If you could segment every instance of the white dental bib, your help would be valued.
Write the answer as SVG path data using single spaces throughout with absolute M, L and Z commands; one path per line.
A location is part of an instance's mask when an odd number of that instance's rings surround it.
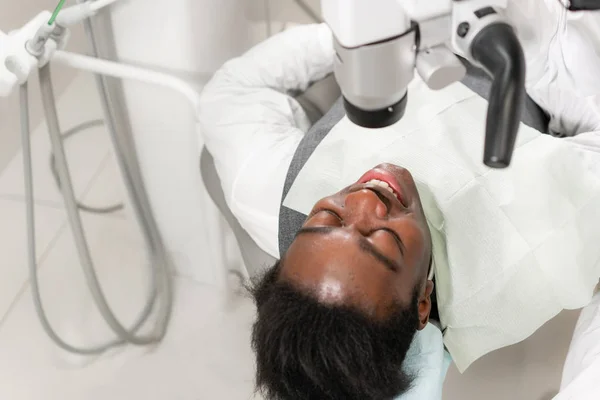
M 296 179 L 283 205 L 307 215 L 316 201 L 354 182 L 366 171 L 383 161 L 406 167 L 415 178 L 434 240 L 434 258 L 438 304 L 444 332 L 444 342 L 461 373 L 477 359 L 492 351 L 522 341 L 562 310 L 583 307 L 590 301 L 600 274 L 600 155 L 568 141 L 544 135 L 522 124 L 512 164 L 507 170 L 492 170 L 483 165 L 482 160 L 487 103 L 459 82 L 441 91 L 430 91 L 422 81 L 415 79 L 409 88 L 409 102 L 404 118 L 392 127 L 376 130 L 361 129 L 344 117 L 327 135 L 313 153 Z

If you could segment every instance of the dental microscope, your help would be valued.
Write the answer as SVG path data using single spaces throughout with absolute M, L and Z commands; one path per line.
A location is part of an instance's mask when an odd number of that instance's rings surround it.
M 343 95 L 346 114 L 353 123 L 366 128 L 380 128 L 390 126 L 403 117 L 408 100 L 408 86 L 417 72 L 430 89 L 438 90 L 462 79 L 467 71 L 461 58 L 486 71 L 492 79 L 487 116 L 483 163 L 492 168 L 507 168 L 510 164 L 520 124 L 523 104 L 526 98 L 525 85 L 526 67 L 523 49 L 514 29 L 502 14 L 509 0 L 322 0 L 322 11 L 324 19 L 333 32 L 336 55 L 334 72 Z M 600 0 L 557 1 L 570 11 L 600 10 Z

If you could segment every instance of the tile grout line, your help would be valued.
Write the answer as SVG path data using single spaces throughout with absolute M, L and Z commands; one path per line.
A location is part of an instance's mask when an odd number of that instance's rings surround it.
M 111 156 L 111 149 L 109 149 L 104 156 L 101 161 L 96 170 L 88 182 L 81 194 L 81 199 L 84 200 L 87 196 L 102 173 L 106 168 L 110 160 Z
M 68 225 L 66 218 L 46 247 L 46 249 L 40 254 L 39 260 L 35 260 L 36 264 L 36 268 L 38 271 L 38 275 L 41 270 L 41 266 L 48 256 L 64 232 Z M 14 310 L 14 309 L 23 296 L 25 292 L 30 285 L 30 277 L 28 272 L 27 278 L 16 295 L 4 314 L 0 319 L 0 331 L 8 319 Z M 27 258 L 26 263 L 27 268 L 29 271 L 29 261 Z
M 84 189 L 81 196 L 83 202 L 87 196 L 94 186 L 97 181 L 108 165 L 111 160 L 111 150 L 108 150 L 106 155 L 105 155 L 98 168 L 90 180 L 88 184 Z M 105 217 L 111 219 L 124 220 L 128 218 L 124 217 L 114 213 L 109 213 L 107 214 L 100 214 Z M 125 205 L 125 200 L 120 202 Z
M 88 185 L 84 190 L 81 196 L 82 198 L 89 194 L 90 191 L 93 187 L 100 175 L 107 166 L 110 159 L 110 154 L 107 154 L 98 167 L 100 169 L 95 172 Z M 34 200 L 35 206 L 56 210 L 64 210 L 64 203 L 50 200 L 39 200 Z M 0 193 L 0 200 L 15 202 L 20 203 L 25 203 L 26 200 L 24 195 L 14 194 L 6 194 Z M 106 217 L 112 219 L 123 220 L 127 217 L 113 213 L 108 214 L 102 214 Z
M 62 204 L 54 201 L 48 200 L 38 200 L 34 199 L 34 205 L 41 207 L 47 208 L 58 209 L 62 209 L 64 208 Z M 9 194 L 0 194 L 0 200 L 4 200 L 13 202 L 26 203 L 25 195 Z
M 110 158 L 111 150 L 108 149 L 98 165 L 92 176 L 85 186 L 81 194 L 82 200 L 87 195 L 102 172 L 106 167 Z M 57 209 L 64 209 L 64 202 L 60 202 L 52 200 L 36 199 L 34 195 L 34 204 L 38 206 Z M 0 193 L 0 200 L 5 200 L 24 203 L 26 200 L 24 194 L 18 194 Z M 0 176 L 1 176 L 4 171 L 0 171 Z M 58 193 L 62 195 L 57 187 Z
M 66 218 L 46 247 L 39 258 L 39 260 L 35 260 L 38 274 L 41 272 L 43 263 L 54 248 L 56 243 L 66 230 L 69 224 Z M 30 286 L 30 277 L 27 273 L 27 278 L 11 302 L 3 316 L 0 319 L 0 331 L 14 310 L 17 304 L 23 297 L 26 291 Z M 96 171 L 86 186 L 83 192 L 82 197 L 86 196 L 92 188 L 97 180 L 108 164 L 110 157 L 110 151 L 107 152 Z M 0 199 L 24 202 L 25 198 L 17 199 L 21 196 L 7 195 L 0 195 Z M 54 207 L 41 204 L 42 207 L 47 206 L 45 207 L 57 208 L 57 203 L 50 203 L 55 205 Z M 39 206 L 38 202 L 34 200 L 34 204 Z M 28 264 L 29 260 L 26 260 L 26 266 L 29 268 Z M 51 202 L 43 202 L 47 204 Z
M 38 273 L 41 272 L 42 265 L 54 248 L 57 242 L 69 226 L 68 221 L 65 217 L 62 223 L 39 257 L 35 260 Z M 0 330 L 13 312 L 17 304 L 22 298 L 27 289 L 30 285 L 30 278 L 28 273 L 26 278 L 20 289 L 5 311 L 0 317 Z M 87 195 L 108 163 L 110 155 L 110 148 L 106 153 L 89 182 L 87 184 L 82 194 L 82 198 Z M 64 210 L 64 205 L 55 201 L 39 200 L 34 198 L 34 206 L 55 209 L 60 209 Z M 25 203 L 25 195 L 20 195 L 0 194 L 0 199 L 2 200 Z M 45 122 L 44 118 L 40 123 L 31 133 L 31 139 L 40 134 L 40 128 Z M 9 164 L 13 162 L 23 150 L 19 149 L 9 162 Z M 67 91 L 76 84 L 75 80 L 67 87 Z M 2 177 L 8 168 L 3 168 L 0 173 Z M 26 266 L 28 270 L 28 260 L 26 260 Z M 24 255 L 27 259 L 27 254 Z

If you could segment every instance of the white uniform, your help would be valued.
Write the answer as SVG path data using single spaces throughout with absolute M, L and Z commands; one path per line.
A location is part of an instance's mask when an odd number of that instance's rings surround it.
M 299 105 L 288 93 L 305 90 L 311 82 L 321 79 L 332 71 L 334 56 L 330 31 L 324 26 L 303 26 L 274 37 L 253 49 L 243 56 L 227 63 L 207 86 L 203 96 L 204 121 L 206 125 L 204 141 L 214 158 L 228 205 L 241 224 L 263 250 L 278 258 L 278 217 L 284 182 L 293 155 L 303 135 L 310 127 L 308 119 Z M 600 32 L 600 14 L 584 13 L 568 21 L 566 28 L 560 18 L 562 10 L 555 0 L 520 0 L 508 12 L 517 27 L 526 52 L 528 70 L 527 89 L 531 97 L 550 114 L 552 131 L 576 137 L 561 140 L 576 141 L 594 151 L 600 152 L 600 80 L 596 78 L 600 72 Z M 575 338 L 565 372 L 564 389 L 567 394 L 574 386 L 599 385 L 591 368 L 599 369 L 600 357 L 594 360 L 595 364 L 581 361 L 579 348 L 586 355 L 588 347 L 599 342 L 585 341 L 583 335 Z M 596 318 L 588 318 L 587 332 L 600 331 L 600 318 L 596 306 Z M 247 129 L 237 129 L 242 122 Z M 535 16 L 535 20 L 528 21 L 527 16 Z M 565 398 L 583 398 L 581 392 L 578 396 Z

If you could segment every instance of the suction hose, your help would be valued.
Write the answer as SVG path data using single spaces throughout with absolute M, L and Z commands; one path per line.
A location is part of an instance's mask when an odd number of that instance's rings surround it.
M 509 166 L 511 161 L 520 124 L 526 93 L 525 88 L 526 68 L 524 52 L 514 30 L 510 25 L 503 23 L 496 23 L 485 28 L 472 40 L 471 51 L 473 57 L 493 79 L 489 99 L 489 104 L 487 113 L 485 147 L 484 152 L 484 164 L 492 168 L 505 168 Z
M 109 305 L 98 279 L 91 257 L 74 192 L 65 152 L 59 124 L 50 70 L 50 66 L 46 65 L 39 70 L 41 95 L 53 150 L 55 171 L 65 203 L 67 214 L 83 271 L 94 301 L 101 315 L 117 337 L 105 343 L 88 347 L 74 346 L 64 341 L 52 327 L 42 304 L 36 262 L 34 196 L 30 135 L 28 87 L 26 82 L 20 89 L 21 115 L 21 131 L 22 135 L 28 242 L 28 260 L 31 288 L 35 308 L 44 331 L 59 347 L 69 352 L 85 355 L 95 355 L 126 344 L 141 345 L 157 344 L 165 337 L 171 316 L 173 300 L 173 290 L 171 278 L 172 266 L 168 253 L 163 243 L 146 194 L 132 136 L 117 132 L 109 98 L 102 77 L 97 77 L 103 106 L 109 130 L 132 203 L 137 220 L 140 225 L 148 252 L 151 282 L 147 300 L 140 314 L 130 328 L 120 323 Z M 139 334 L 141 327 L 150 320 L 153 313 L 157 316 L 149 334 Z M 86 21 L 93 50 L 97 57 L 97 47 L 89 21 Z M 52 18 L 57 16 L 65 1 L 61 1 Z M 159 295 L 162 301 L 158 301 Z
M 50 324 L 42 303 L 37 272 L 35 241 L 34 195 L 29 120 L 28 88 L 26 83 L 21 88 L 21 128 L 23 144 L 23 153 L 28 234 L 28 257 L 34 305 L 43 329 L 58 346 L 69 352 L 85 355 L 100 354 L 112 348 L 126 344 L 147 345 L 160 342 L 166 333 L 172 305 L 172 292 L 168 257 L 158 237 L 150 232 L 144 232 L 149 245 L 152 268 L 150 291 L 146 304 L 132 328 L 126 328 L 118 320 L 109 306 L 94 269 L 78 209 L 68 168 L 59 126 L 50 74 L 50 69 L 48 65 L 40 69 L 40 84 L 45 112 L 53 150 L 56 156 L 57 172 L 61 179 L 63 197 L 84 273 L 93 298 L 101 314 L 118 338 L 103 344 L 87 347 L 74 346 L 63 341 Z M 157 312 L 157 320 L 152 333 L 148 335 L 138 335 L 138 331 L 149 319 L 154 309 L 159 294 L 164 297 Z

